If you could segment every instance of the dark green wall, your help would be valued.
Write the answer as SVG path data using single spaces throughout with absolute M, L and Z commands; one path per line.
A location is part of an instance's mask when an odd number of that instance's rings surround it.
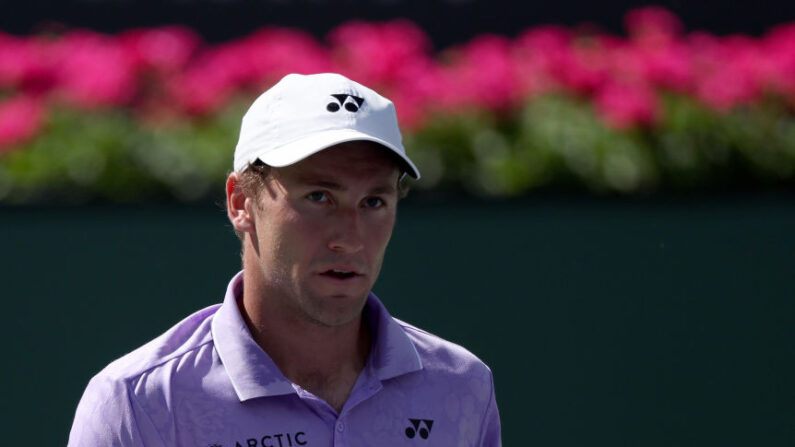
M 792 196 L 755 197 L 637 201 L 557 198 L 498 203 L 409 199 L 404 203 L 376 292 L 398 317 L 464 345 L 489 363 L 495 374 L 506 445 L 607 446 L 793 445 L 795 441 L 795 280 L 795 201 Z M 65 445 L 75 406 L 88 379 L 106 363 L 155 336 L 192 311 L 221 300 L 229 277 L 238 269 L 238 244 L 219 208 L 149 205 L 142 207 L 0 208 L 0 275 L 4 310 L 0 326 L 6 361 L 0 373 L 4 385 L 0 406 L 4 419 L 5 445 Z

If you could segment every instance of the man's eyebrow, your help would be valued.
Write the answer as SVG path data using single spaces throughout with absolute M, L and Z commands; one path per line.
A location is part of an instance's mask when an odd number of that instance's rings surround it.
M 344 190 L 345 188 L 341 185 L 333 181 L 317 179 L 301 179 L 301 183 L 302 183 L 308 186 L 313 186 L 320 187 L 332 190 Z
M 381 186 L 377 186 L 370 190 L 371 195 L 372 194 L 391 194 L 396 192 L 396 187 L 392 185 L 385 185 Z
M 346 187 L 334 181 L 321 179 L 300 179 L 301 183 L 310 186 L 325 188 L 330 190 L 339 191 L 343 191 L 347 189 Z M 369 194 L 391 194 L 396 192 L 396 186 L 389 184 L 382 185 L 376 186 L 369 190 Z

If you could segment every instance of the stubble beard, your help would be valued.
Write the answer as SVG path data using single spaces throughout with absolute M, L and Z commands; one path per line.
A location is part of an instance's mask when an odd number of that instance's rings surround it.
M 314 291 L 308 286 L 295 291 L 296 295 L 292 301 L 295 305 L 300 316 L 308 323 L 318 326 L 328 328 L 340 327 L 356 322 L 361 315 L 370 292 L 371 285 L 366 290 L 350 296 L 330 296 Z

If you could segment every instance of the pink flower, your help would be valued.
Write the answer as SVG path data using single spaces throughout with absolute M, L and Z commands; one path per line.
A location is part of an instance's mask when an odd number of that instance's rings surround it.
M 520 83 L 525 89 L 545 91 L 562 89 L 582 94 L 590 94 L 606 79 L 609 67 L 608 52 L 615 44 L 615 40 L 603 35 L 590 35 L 576 36 L 569 30 L 553 26 L 544 26 L 525 31 L 516 41 L 514 56 L 519 72 Z
M 724 112 L 738 105 L 746 104 L 756 99 L 762 92 L 761 85 L 759 81 L 759 70 L 765 70 L 757 66 L 758 61 L 755 43 L 749 38 L 741 36 L 735 36 L 721 39 L 704 33 L 694 33 L 691 38 L 691 46 L 693 53 L 695 74 L 694 85 L 694 94 L 701 102 L 719 112 Z
M 302 31 L 280 28 L 271 27 L 261 29 L 244 39 L 242 51 L 250 74 L 248 81 L 257 91 L 276 82 L 287 74 L 292 73 L 307 74 L 330 71 L 331 67 L 330 57 L 327 50 L 320 45 L 312 36 Z
M 671 42 L 666 45 L 655 47 L 643 47 L 639 49 L 644 66 L 645 77 L 650 83 L 682 93 L 688 92 L 691 88 L 694 77 L 691 54 L 689 48 L 680 42 Z
M 402 121 L 410 127 L 420 126 L 433 112 L 454 113 L 465 107 L 480 107 L 500 112 L 543 92 L 568 91 L 591 99 L 610 125 L 620 128 L 651 123 L 657 118 L 656 88 L 690 95 L 719 112 L 758 100 L 765 93 L 780 95 L 795 104 L 795 23 L 777 26 L 760 39 L 743 36 L 716 37 L 704 33 L 682 34 L 683 25 L 674 14 L 658 6 L 631 10 L 625 17 L 628 40 L 589 30 L 580 31 L 558 26 L 541 26 L 526 30 L 515 40 L 486 34 L 434 56 L 428 36 L 418 26 L 403 20 L 384 23 L 348 22 L 329 33 L 330 50 L 304 31 L 269 26 L 238 40 L 203 48 L 199 35 L 182 26 L 130 30 L 115 37 L 88 31 L 73 31 L 58 37 L 14 37 L 0 32 L 0 90 L 39 98 L 52 94 L 81 107 L 131 106 L 144 115 L 168 116 L 172 113 L 207 114 L 222 108 L 236 94 L 250 95 L 263 90 L 288 73 L 340 72 L 382 91 L 394 101 Z
M 117 41 L 109 37 L 89 31 L 75 31 L 64 36 L 54 49 L 58 63 L 58 84 L 59 94 L 73 104 L 84 107 L 94 107 L 127 104 L 136 94 L 137 73 L 134 68 L 133 62 Z
M 21 39 L 0 32 L 0 88 L 5 88 L 14 87 L 21 84 L 28 62 L 28 55 L 24 43 Z
M 41 127 L 44 116 L 44 108 L 40 101 L 31 97 L 23 96 L 18 96 L 0 103 L 0 154 L 4 149 L 8 150 L 13 146 L 25 142 L 32 138 Z
M 609 125 L 618 129 L 624 129 L 638 125 L 649 125 L 654 123 L 657 118 L 657 98 L 652 89 L 642 83 L 624 84 L 611 82 L 602 86 L 596 95 L 595 100 L 597 109 Z
M 405 82 L 398 82 L 386 88 L 383 93 L 394 102 L 400 123 L 402 128 L 409 129 L 415 129 L 421 127 L 429 116 L 436 112 L 443 111 L 451 106 L 453 99 L 457 99 L 449 82 L 444 77 L 438 65 L 429 61 L 425 64 L 415 63 L 405 69 L 403 75 L 409 80 Z
M 764 37 L 760 45 L 760 51 L 765 55 L 769 65 L 769 71 L 765 83 L 766 87 L 786 96 L 795 106 L 795 21 L 772 28 Z
M 615 41 L 608 45 L 602 44 L 605 49 L 602 53 L 601 57 L 603 57 L 607 67 L 607 73 L 612 80 L 618 80 L 622 82 L 633 83 L 646 81 L 645 62 L 643 55 L 637 48 L 629 44 L 625 41 Z
M 501 110 L 516 104 L 520 99 L 517 94 L 517 77 L 512 59 L 512 49 L 510 41 L 501 36 L 491 35 L 481 35 L 462 47 L 452 50 L 451 55 L 452 63 L 444 70 L 447 81 L 451 83 L 455 90 L 456 94 L 463 104 L 487 107 L 494 110 Z
M 39 94 L 49 91 L 55 83 L 56 72 L 56 65 L 52 59 L 50 49 L 51 45 L 39 38 L 30 38 L 24 39 L 0 33 L 0 88 L 15 88 L 33 94 Z
M 570 30 L 561 26 L 553 25 L 541 25 L 526 30 L 518 36 L 517 43 L 527 48 L 533 57 L 544 57 L 548 58 L 569 46 L 573 37 Z
M 190 29 L 183 26 L 166 26 L 157 28 L 128 30 L 119 36 L 119 41 L 136 67 L 151 68 L 161 72 L 168 73 L 174 72 L 183 68 L 201 43 L 201 37 Z
M 613 43 L 609 39 L 596 37 L 583 37 L 574 41 L 572 46 L 567 52 L 560 54 L 553 66 L 553 73 L 559 82 L 572 91 L 582 94 L 590 94 L 598 88 L 608 78 L 609 63 L 608 52 Z
M 720 112 L 724 112 L 738 105 L 747 104 L 759 94 L 759 91 L 749 77 L 743 71 L 734 69 L 728 67 L 724 70 L 717 70 L 700 78 L 695 92 L 698 99 L 715 110 Z
M 167 81 L 167 90 L 179 108 L 189 113 L 199 115 L 213 112 L 226 103 L 235 92 L 245 90 L 260 92 L 288 73 L 301 73 L 305 74 L 329 71 L 331 66 L 328 54 L 310 35 L 300 31 L 278 28 L 264 28 L 243 39 L 211 47 L 198 54 L 188 65 L 186 69 Z
M 427 106 L 426 99 L 417 95 L 406 89 L 391 91 L 388 96 L 394 103 L 402 131 L 412 130 L 421 127 L 427 117 L 428 110 Z
M 377 86 L 390 84 L 409 80 L 405 76 L 406 71 L 411 71 L 415 65 L 424 65 L 429 58 L 430 40 L 422 30 L 412 23 L 404 20 L 398 20 L 385 23 L 368 23 L 356 21 L 343 24 L 330 32 L 328 39 L 332 46 L 332 54 L 335 64 L 334 70 L 347 75 L 364 83 Z
M 538 26 L 525 31 L 515 40 L 513 52 L 513 62 L 516 68 L 518 87 L 524 97 L 537 93 L 541 93 L 553 90 L 560 84 L 555 75 L 562 60 L 568 57 L 572 36 L 571 32 L 567 29 L 559 26 Z
M 644 41 L 651 43 L 656 42 L 673 40 L 681 33 L 683 26 L 680 20 L 676 15 L 662 7 L 656 6 L 649 6 L 631 10 L 625 15 L 624 22 L 625 27 L 633 40 Z
M 196 115 L 201 115 L 215 111 L 223 105 L 234 91 L 243 82 L 239 78 L 245 71 L 238 69 L 238 65 L 243 63 L 241 57 L 235 56 L 236 50 L 228 51 L 217 49 L 207 53 L 183 72 L 169 79 L 166 89 L 174 104 L 180 110 Z

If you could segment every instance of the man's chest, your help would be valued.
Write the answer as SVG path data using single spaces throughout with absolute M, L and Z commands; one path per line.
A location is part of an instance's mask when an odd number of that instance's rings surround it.
M 162 427 L 173 433 L 176 446 L 207 447 L 388 447 L 475 445 L 483 414 L 478 414 L 476 402 L 468 402 L 466 397 L 450 396 L 440 399 L 424 399 L 420 396 L 389 396 L 389 392 L 381 392 L 351 407 L 346 407 L 339 415 L 324 403 L 294 395 L 272 397 L 243 402 L 213 402 L 196 398 L 183 399 L 179 404 L 170 428 Z

